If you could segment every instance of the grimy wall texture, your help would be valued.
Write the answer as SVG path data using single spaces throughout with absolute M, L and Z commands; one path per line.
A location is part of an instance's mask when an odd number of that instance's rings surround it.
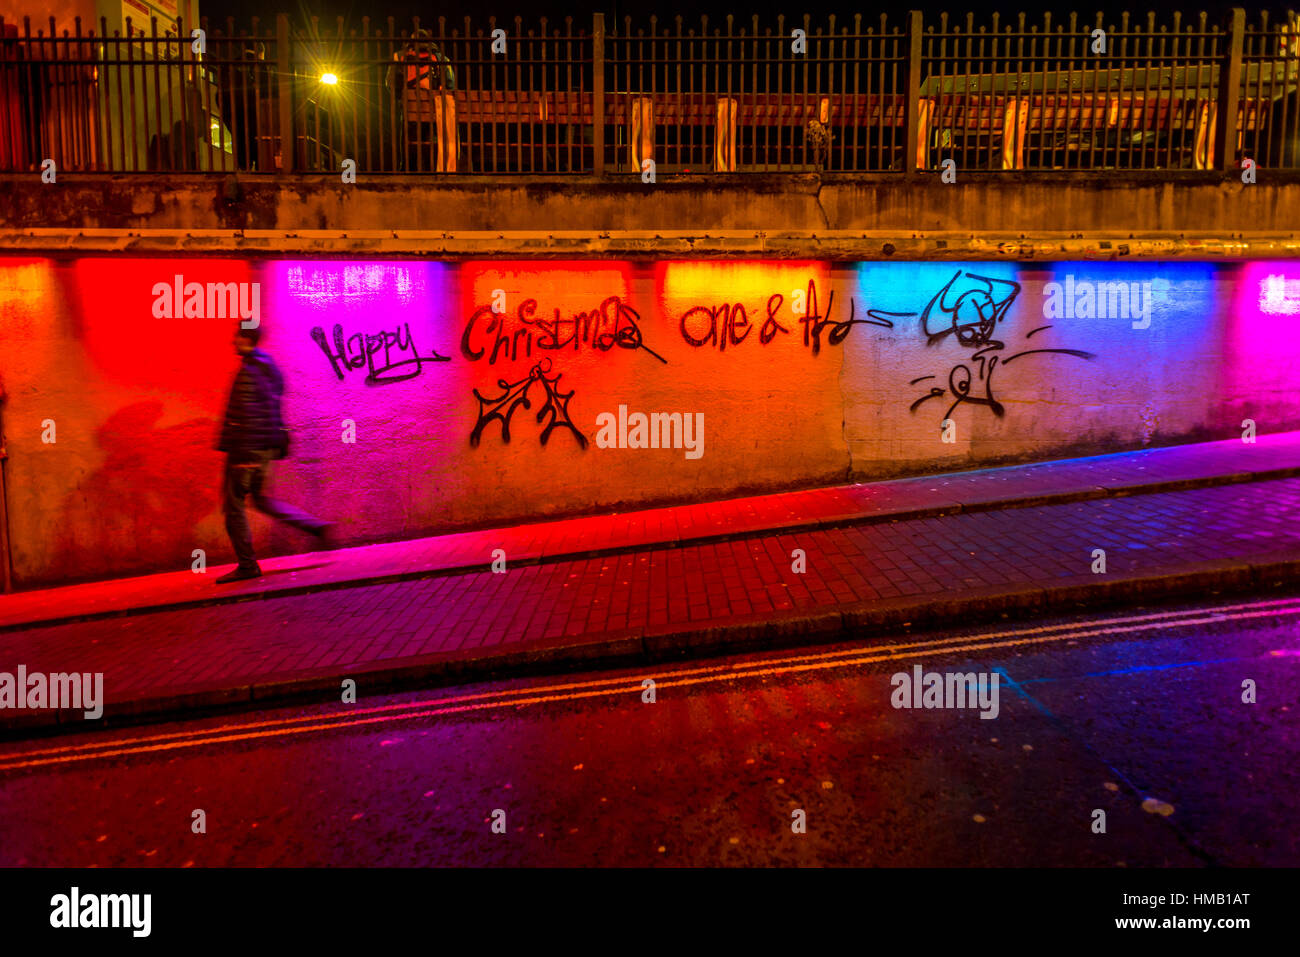
M 222 457 L 213 449 L 236 360 L 230 341 L 240 298 L 288 380 L 284 412 L 294 437 L 291 457 L 273 467 L 272 492 L 339 522 L 343 541 L 358 543 L 544 517 L 1091 453 L 1239 435 L 1247 418 L 1264 433 L 1300 427 L 1300 340 L 1285 331 L 1300 307 L 1300 266 L 1283 262 L 1016 263 L 751 261 L 407 261 L 93 257 L 0 259 L 0 375 L 7 390 L 8 490 L 15 584 L 32 585 L 188 567 L 197 547 L 214 563 L 232 560 L 218 501 Z M 259 518 L 255 528 L 262 555 L 301 550 L 306 541 Z

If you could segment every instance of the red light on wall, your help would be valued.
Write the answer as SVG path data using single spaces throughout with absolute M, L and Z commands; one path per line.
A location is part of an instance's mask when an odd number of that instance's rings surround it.
M 79 301 L 83 340 L 89 359 L 109 378 L 134 387 L 200 398 L 223 392 L 237 364 L 231 341 L 240 320 L 240 306 L 256 307 L 258 323 L 262 323 L 260 287 L 251 262 L 232 260 L 187 260 L 85 258 L 73 266 L 69 294 Z

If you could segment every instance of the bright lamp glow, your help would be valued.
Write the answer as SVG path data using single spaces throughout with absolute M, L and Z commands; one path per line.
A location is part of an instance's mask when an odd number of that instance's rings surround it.
M 320 82 L 327 85 L 336 85 L 338 82 L 338 78 L 336 74 L 328 72 L 321 74 Z

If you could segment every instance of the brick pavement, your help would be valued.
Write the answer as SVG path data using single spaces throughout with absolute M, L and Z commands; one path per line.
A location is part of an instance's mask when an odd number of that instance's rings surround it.
M 569 661 L 596 654 L 643 660 L 687 648 L 712 629 L 731 628 L 733 637 L 756 641 L 813 625 L 818 633 L 870 620 L 879 609 L 940 602 L 956 618 L 1002 595 L 1020 596 L 1034 602 L 1059 591 L 1196 573 L 1192 587 L 1204 588 L 1262 564 L 1300 568 L 1300 477 L 1022 508 L 957 513 L 879 523 L 750 534 L 727 541 L 709 541 L 511 567 L 504 575 L 481 571 L 40 627 L 0 634 L 0 670 L 104 672 L 108 713 L 156 712 L 319 689 L 334 696 L 345 675 L 465 675 L 537 661 Z M 1091 572 L 1095 548 L 1106 549 L 1107 574 Z M 793 550 L 806 552 L 806 574 L 792 571 Z
M 115 581 L 53 588 L 0 597 L 0 632 L 36 622 L 235 600 L 280 593 L 304 593 L 362 582 L 392 581 L 484 567 L 495 548 L 503 548 L 513 565 L 619 553 L 632 549 L 710 541 L 779 529 L 802 529 L 895 520 L 1029 504 L 1074 501 L 1157 490 L 1300 475 L 1300 432 L 1262 434 L 1254 444 L 1231 440 L 1016 466 L 798 491 L 469 532 L 265 560 L 265 578 L 251 582 L 217 587 L 213 581 L 225 568 L 215 563 L 204 576 L 191 574 L 187 557 L 184 570 Z

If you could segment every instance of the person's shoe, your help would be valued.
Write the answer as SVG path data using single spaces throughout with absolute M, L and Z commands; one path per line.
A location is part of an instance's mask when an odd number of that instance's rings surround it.
M 249 566 L 237 565 L 235 569 L 223 576 L 219 577 L 216 581 L 217 584 L 224 584 L 259 578 L 262 576 L 260 566 L 255 563 Z

